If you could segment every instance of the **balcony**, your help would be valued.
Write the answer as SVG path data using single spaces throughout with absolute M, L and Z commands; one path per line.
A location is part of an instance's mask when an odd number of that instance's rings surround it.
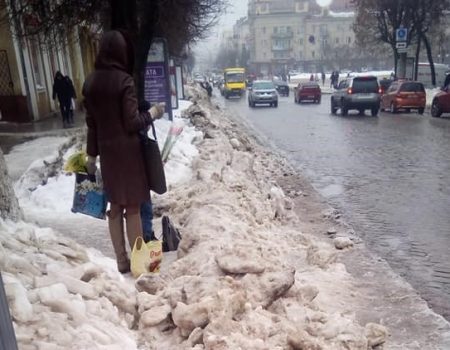
M 292 47 L 288 46 L 282 46 L 276 45 L 272 45 L 272 48 L 271 48 L 273 52 L 282 52 L 291 51 L 292 49 Z
M 293 37 L 293 32 L 291 31 L 286 31 L 282 32 L 278 31 L 280 32 L 272 33 L 271 38 L 276 39 L 289 39 Z
M 281 2 L 273 2 L 269 3 L 269 12 L 272 13 L 290 13 L 295 12 L 295 2 L 292 0 L 285 0 Z

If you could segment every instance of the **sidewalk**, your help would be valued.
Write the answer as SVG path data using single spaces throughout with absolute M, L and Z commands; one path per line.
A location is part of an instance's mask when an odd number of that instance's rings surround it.
M 68 128 L 63 128 L 62 120 L 60 114 L 58 113 L 48 118 L 34 122 L 28 123 L 18 123 L 4 122 L 0 121 L 0 146 L 4 154 L 7 154 L 14 146 L 26 141 L 34 139 L 38 137 L 53 136 L 68 136 L 73 134 L 85 125 L 85 121 L 84 112 L 79 111 L 75 111 L 74 120 L 74 127 Z
M 39 136 L 43 136 L 41 134 L 65 132 L 70 130 L 74 128 L 79 128 L 84 126 L 85 124 L 84 112 L 79 111 L 75 111 L 74 120 L 75 124 L 74 127 L 64 129 L 63 126 L 61 117 L 59 113 L 55 113 L 53 116 L 37 121 L 29 123 L 18 123 L 4 122 L 0 121 L 0 136 L 12 134 L 16 134 L 30 136 L 34 134 L 39 134 Z

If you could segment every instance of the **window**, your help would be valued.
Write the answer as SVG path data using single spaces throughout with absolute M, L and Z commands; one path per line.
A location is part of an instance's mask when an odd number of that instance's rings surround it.
M 31 60 L 34 79 L 36 88 L 39 89 L 45 89 L 44 84 L 44 78 L 41 61 L 41 54 L 39 48 L 39 44 L 34 40 L 30 42 L 30 56 Z
M 311 51 L 313 52 L 311 54 L 314 59 L 315 57 L 315 51 Z
M 352 87 L 353 93 L 378 93 L 379 89 L 378 83 L 376 78 L 368 78 L 363 77 L 359 78 L 355 78 L 353 81 Z
M 410 82 L 402 84 L 400 91 L 405 92 L 425 92 L 424 87 L 422 83 Z
M 302 37 L 300 40 L 299 38 L 299 44 L 302 45 L 304 44 L 304 41 Z

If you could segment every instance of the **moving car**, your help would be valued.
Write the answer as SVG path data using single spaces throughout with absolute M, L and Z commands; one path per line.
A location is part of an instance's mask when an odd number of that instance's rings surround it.
M 340 82 L 337 90 L 331 95 L 331 113 L 335 115 L 339 107 L 343 116 L 347 115 L 349 110 L 358 110 L 362 115 L 366 109 L 370 109 L 372 116 L 377 116 L 380 105 L 380 96 L 381 90 L 379 86 L 377 78 L 374 76 L 365 76 L 361 77 L 352 77 L 345 79 Z
M 277 91 L 280 96 L 289 96 L 289 86 L 286 81 L 280 80 L 275 80 L 274 83 L 275 87 Z
M 278 96 L 275 87 L 274 83 L 272 81 L 260 80 L 255 80 L 253 84 L 252 88 L 249 88 L 248 99 L 248 103 L 250 107 L 255 107 L 256 104 L 268 104 L 271 106 L 278 107 Z
M 450 85 L 446 85 L 448 86 L 442 88 L 442 89 L 433 99 L 431 107 L 431 115 L 434 117 L 439 118 L 444 113 L 450 113 Z
M 381 79 L 380 81 L 379 79 L 379 84 L 381 91 L 381 95 L 385 94 L 388 89 L 392 83 L 394 81 L 390 79 Z
M 412 81 L 394 81 L 390 86 L 386 92 L 381 98 L 381 110 L 388 110 L 392 113 L 396 113 L 400 110 L 407 110 L 405 111 L 417 110 L 419 114 L 423 114 L 426 106 L 426 95 L 423 83 Z
M 245 93 L 246 89 L 245 72 L 245 68 L 226 68 L 224 71 L 224 80 L 223 95 L 227 100 L 231 96 L 237 96 L 241 97 Z
M 295 103 L 300 103 L 303 101 L 311 101 L 315 103 L 320 103 L 321 101 L 321 89 L 318 83 L 309 82 L 307 83 L 299 83 L 297 87 L 294 90 L 294 95 L 295 95 L 294 99 Z

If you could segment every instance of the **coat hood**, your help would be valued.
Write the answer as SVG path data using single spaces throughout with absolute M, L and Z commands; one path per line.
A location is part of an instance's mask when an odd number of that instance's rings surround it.
M 124 71 L 131 74 L 133 69 L 132 64 L 128 58 L 131 57 L 132 47 L 127 42 L 122 34 L 118 31 L 109 31 L 104 34 L 100 42 L 100 46 L 98 54 L 96 58 L 95 67 L 97 69 L 115 69 Z

